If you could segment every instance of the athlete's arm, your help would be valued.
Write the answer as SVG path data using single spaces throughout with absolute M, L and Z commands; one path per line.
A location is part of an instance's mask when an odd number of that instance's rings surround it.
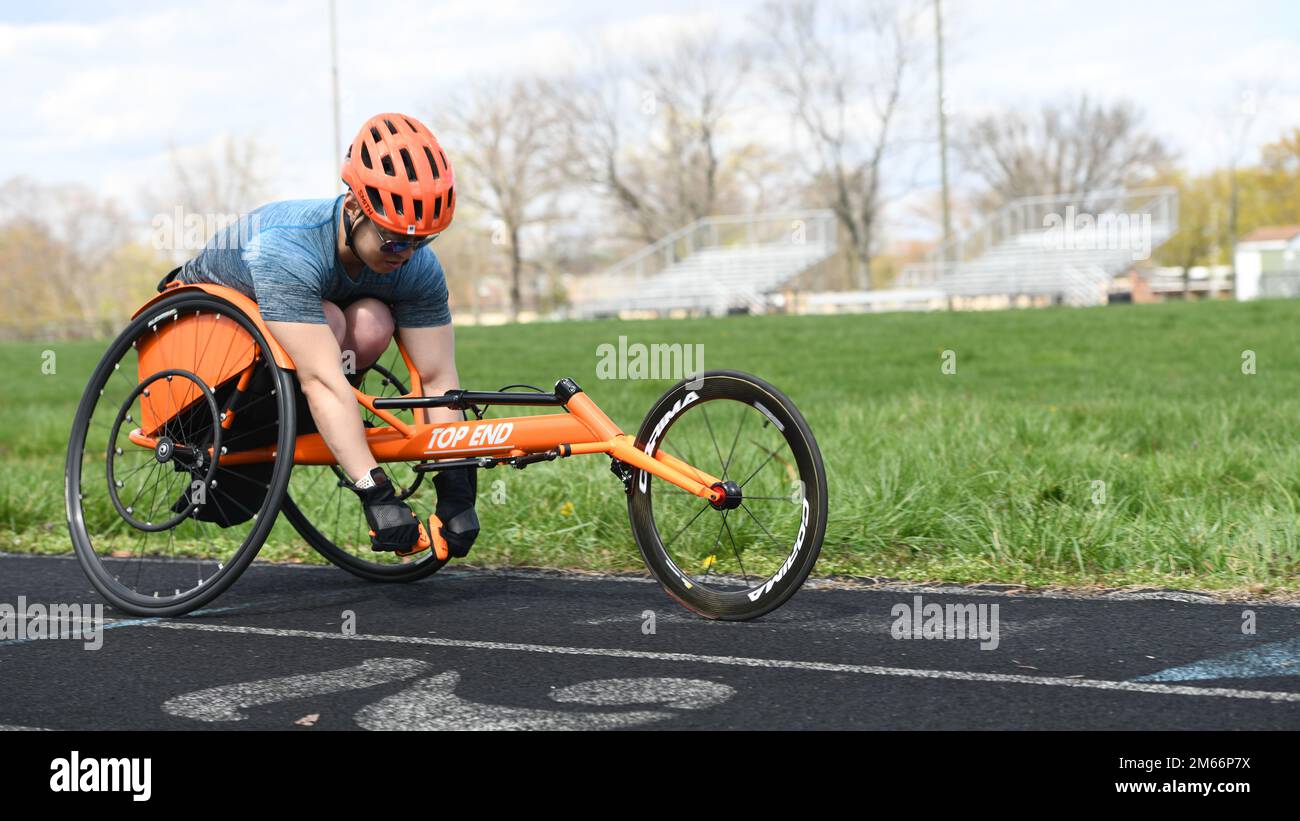
M 312 417 L 322 437 L 342 468 L 353 481 L 369 475 L 377 465 L 367 443 L 358 403 L 342 369 L 340 347 L 328 324 L 268 321 L 267 325 L 272 334 L 293 360 L 301 388 L 308 401 Z
M 459 387 L 459 380 L 455 362 L 453 325 L 448 324 L 431 327 L 399 328 L 399 336 L 419 375 L 425 396 L 436 396 Z M 425 411 L 429 423 L 441 423 L 459 421 L 463 418 L 460 411 L 447 408 L 436 408 Z
M 434 474 L 433 481 L 437 496 L 436 517 L 442 524 L 440 532 L 452 557 L 465 557 L 479 534 L 480 526 L 475 509 L 478 467 L 445 469 Z M 401 340 L 420 376 L 424 396 L 439 395 L 460 385 L 455 364 L 453 326 L 448 323 L 438 326 L 398 328 Z M 462 420 L 462 411 L 445 408 L 427 409 L 427 421 L 437 424 Z

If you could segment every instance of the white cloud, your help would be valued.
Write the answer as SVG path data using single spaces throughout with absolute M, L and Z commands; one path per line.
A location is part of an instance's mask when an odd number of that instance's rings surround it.
M 258 137 L 273 155 L 278 196 L 324 196 L 334 191 L 337 169 L 331 116 L 327 5 L 321 0 L 269 4 L 250 0 L 197 0 L 178 10 L 158 1 L 137 3 L 94 22 L 0 23 L 0 73 L 10 79 L 0 100 L 0 179 L 23 172 L 51 181 L 78 180 L 133 201 L 135 189 L 167 172 L 164 157 L 171 146 L 202 146 L 226 134 Z M 1202 168 L 1220 160 L 1210 133 L 1237 84 L 1265 79 L 1274 85 L 1256 124 L 1256 142 L 1275 139 L 1283 127 L 1300 124 L 1300 82 L 1288 71 L 1300 36 L 1296 5 L 1278 1 L 1247 13 L 1234 5 L 1096 0 L 1085 7 L 1066 0 L 985 0 L 977 4 L 946 3 L 949 98 L 958 117 L 1015 105 L 1033 107 L 1084 89 L 1103 99 L 1131 99 L 1146 111 L 1148 124 L 1183 151 L 1186 162 Z M 605 39 L 618 56 L 653 55 L 677 30 L 713 25 L 733 33 L 744 30 L 755 2 L 732 0 L 703 7 L 690 0 L 662 0 L 651 7 L 586 0 L 446 2 L 339 0 L 342 140 L 347 141 L 361 119 L 379 110 L 409 111 L 437 128 L 435 106 L 459 83 L 479 76 L 550 72 L 584 62 L 593 43 Z M 760 98 L 738 117 L 746 137 L 770 134 L 774 142 L 789 141 L 788 117 Z M 908 137 L 926 138 L 927 85 L 915 101 L 919 119 L 908 123 Z M 907 159 L 906 173 L 932 149 L 920 144 Z M 920 69 L 929 72 L 932 53 L 923 51 Z
M 0 59 L 7 60 L 36 55 L 52 49 L 93 49 L 103 42 L 105 32 L 101 27 L 75 23 L 41 23 L 22 25 L 6 23 L 0 23 Z

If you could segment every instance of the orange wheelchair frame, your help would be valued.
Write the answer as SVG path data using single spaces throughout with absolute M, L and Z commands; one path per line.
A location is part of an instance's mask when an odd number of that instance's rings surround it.
M 375 397 L 353 387 L 357 402 L 387 424 L 366 429 L 369 448 L 377 462 L 436 462 L 438 470 L 462 466 L 491 467 L 501 464 L 518 467 L 579 454 L 607 454 L 623 466 L 637 467 L 719 507 L 726 501 L 722 480 L 660 449 L 652 456 L 636 447 L 634 437 L 624 433 L 570 378 L 559 379 L 553 393 L 482 392 L 458 390 L 437 396 L 424 396 L 418 373 L 400 339 L 396 343 L 411 376 L 410 392 L 399 397 Z M 219 329 L 208 326 L 206 350 L 197 351 L 198 328 L 190 322 L 160 323 L 156 336 L 138 347 L 140 378 L 165 369 L 177 361 L 195 360 L 197 375 L 213 387 L 237 378 L 236 394 L 247 390 L 258 362 L 257 346 L 247 332 L 233 323 Z M 173 416 L 202 398 L 199 389 L 190 381 L 164 385 L 165 396 L 146 404 L 140 426 L 129 433 L 130 442 L 145 448 L 155 448 L 159 429 Z M 408 409 L 416 411 L 439 407 L 465 411 L 487 406 L 563 407 L 565 413 L 441 423 L 406 422 L 390 411 Z M 231 289 L 216 285 L 172 283 L 135 314 L 145 314 L 159 301 L 186 289 L 197 289 L 232 303 L 260 328 L 280 368 L 294 370 L 291 358 L 275 341 L 252 300 Z M 294 465 L 334 465 L 337 461 L 318 432 L 296 436 Z M 273 445 L 220 454 L 220 463 L 226 467 L 274 461 L 278 453 Z M 221 426 L 229 430 L 239 412 L 237 398 L 222 419 Z M 227 343 L 224 355 L 218 360 L 211 340 L 215 337 Z M 219 322 L 221 317 L 203 317 L 201 322 Z M 620 472 L 626 484 L 630 479 L 630 470 Z

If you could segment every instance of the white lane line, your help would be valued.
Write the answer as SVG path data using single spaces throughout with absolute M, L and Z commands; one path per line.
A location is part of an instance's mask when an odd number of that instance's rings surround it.
M 812 618 L 790 612 L 770 614 L 760 622 L 720 621 L 706 621 L 691 613 L 670 611 L 655 616 L 658 623 L 697 625 L 707 629 L 723 629 L 752 630 L 756 628 L 847 633 L 882 633 L 888 635 L 898 621 L 897 617 L 880 614 L 859 613 L 835 618 Z M 1000 636 L 1018 636 L 1056 628 L 1074 621 L 1074 617 L 1047 616 L 1023 621 L 1004 618 L 1000 620 Z M 597 626 L 616 624 L 641 624 L 644 620 L 641 615 L 633 613 L 590 618 L 573 622 L 580 625 Z
M 806 661 L 629 650 L 613 648 L 591 648 L 393 635 L 373 635 L 332 633 L 287 629 L 158 621 L 141 627 L 281 637 L 373 642 L 563 655 L 596 656 L 748 667 L 992 683 L 1038 685 L 1139 693 L 1230 698 L 1279 702 L 1300 702 L 1300 692 L 1266 691 L 1184 686 L 1138 682 L 905 668 Z

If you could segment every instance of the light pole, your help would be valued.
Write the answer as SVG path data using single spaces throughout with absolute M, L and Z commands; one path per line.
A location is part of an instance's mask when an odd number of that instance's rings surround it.
M 341 187 L 341 181 L 339 173 L 339 164 L 342 156 L 340 128 L 337 41 L 336 0 L 329 0 L 329 18 L 332 97 L 333 151 L 331 175 L 332 183 L 338 191 Z
M 938 111 L 939 141 L 941 168 L 943 234 L 942 261 L 946 261 L 952 232 L 950 211 L 945 108 L 944 104 L 943 45 L 941 0 L 934 0 L 935 16 L 938 87 Z

